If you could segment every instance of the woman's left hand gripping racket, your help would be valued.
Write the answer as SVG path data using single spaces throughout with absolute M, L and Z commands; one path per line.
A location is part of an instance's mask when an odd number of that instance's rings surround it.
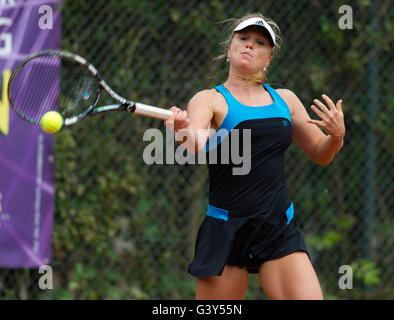
M 63 125 L 69 125 L 75 123 L 84 117 L 110 111 L 126 111 L 149 117 L 166 120 L 171 116 L 172 112 L 168 110 L 128 100 L 111 89 L 105 81 L 101 79 L 95 67 L 78 55 L 60 50 L 41 51 L 26 58 L 18 65 L 11 75 L 8 86 L 8 94 L 10 105 L 19 117 L 32 123 L 40 124 L 42 117 L 50 111 L 57 111 L 63 118 Z M 118 104 L 97 107 L 101 93 L 104 89 Z

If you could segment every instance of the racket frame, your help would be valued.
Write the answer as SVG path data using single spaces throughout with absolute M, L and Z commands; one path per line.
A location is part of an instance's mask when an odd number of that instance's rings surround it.
M 15 69 L 11 75 L 8 84 L 8 96 L 11 108 L 23 119 L 33 123 L 39 123 L 38 119 L 33 119 L 19 112 L 15 107 L 11 97 L 11 89 L 14 78 L 21 68 L 30 61 L 41 56 L 54 56 L 63 57 L 78 63 L 86 68 L 97 83 L 97 94 L 93 103 L 83 112 L 73 117 L 64 119 L 63 125 L 69 125 L 73 124 L 87 116 L 116 111 L 125 111 L 163 120 L 167 120 L 171 116 L 172 112 L 168 110 L 128 100 L 123 97 L 113 90 L 101 77 L 95 67 L 84 58 L 76 54 L 62 50 L 44 50 L 31 55 L 24 59 Z M 113 99 L 119 103 L 100 107 L 96 107 L 97 104 L 101 96 L 101 90 L 103 90 L 109 94 Z

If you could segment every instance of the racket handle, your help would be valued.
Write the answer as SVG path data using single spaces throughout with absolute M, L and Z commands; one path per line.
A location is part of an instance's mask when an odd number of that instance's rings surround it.
M 140 103 L 135 103 L 135 108 L 134 113 L 140 115 L 163 120 L 167 120 L 172 114 L 172 112 L 168 110 Z

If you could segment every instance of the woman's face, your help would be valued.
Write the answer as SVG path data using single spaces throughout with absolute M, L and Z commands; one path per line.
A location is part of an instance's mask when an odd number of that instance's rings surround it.
M 235 33 L 232 40 L 228 48 L 228 55 L 231 66 L 236 68 L 241 74 L 254 74 L 262 70 L 269 65 L 272 58 L 272 47 L 268 38 L 260 27 L 256 26 L 251 26 Z

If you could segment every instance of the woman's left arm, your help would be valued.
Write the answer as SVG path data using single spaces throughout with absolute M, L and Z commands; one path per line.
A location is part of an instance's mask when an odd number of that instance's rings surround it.
M 291 111 L 291 117 L 293 125 L 293 138 L 296 142 L 315 163 L 322 165 L 328 165 L 343 146 L 343 140 L 345 133 L 344 115 L 342 109 L 342 100 L 338 100 L 336 104 L 326 95 L 321 95 L 326 105 L 319 100 L 315 99 L 311 108 L 321 120 L 312 120 L 309 116 L 302 103 L 292 91 L 284 89 L 279 89 L 278 92 L 288 105 Z M 318 127 L 319 126 L 328 134 L 324 134 Z

